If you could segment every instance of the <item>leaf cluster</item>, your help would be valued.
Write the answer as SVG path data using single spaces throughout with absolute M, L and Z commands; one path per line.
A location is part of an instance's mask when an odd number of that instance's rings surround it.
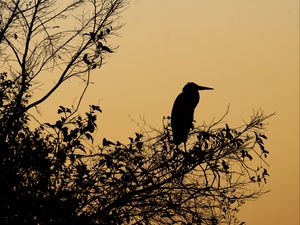
M 92 105 L 84 117 L 75 114 L 76 109 L 60 106 L 57 112 L 60 117 L 55 123 L 46 123 L 33 130 L 29 128 L 29 115 L 25 113 L 21 114 L 5 106 L 12 103 L 15 91 L 13 87 L 11 91 L 0 89 L 4 99 L 0 104 L 1 114 L 0 121 L 1 125 L 0 186 L 0 209 L 3 215 L 0 220 L 1 224 L 153 224 L 239 224 L 236 215 L 240 207 L 248 200 L 257 198 L 264 193 L 263 187 L 269 175 L 266 161 L 269 153 L 265 147 L 264 142 L 267 138 L 265 134 L 265 122 L 269 117 L 260 112 L 253 115 L 249 122 L 238 128 L 231 128 L 227 123 L 223 128 L 220 121 L 210 126 L 195 127 L 191 132 L 186 147 L 173 144 L 169 118 L 164 119 L 163 129 L 152 134 L 138 133 L 128 139 L 128 143 L 115 142 L 104 138 L 101 144 L 94 144 L 94 134 L 97 129 L 97 115 L 102 112 L 99 106 Z M 11 123 L 8 130 L 7 118 L 18 118 L 17 122 Z M 11 83 L 2 75 L 2 87 Z

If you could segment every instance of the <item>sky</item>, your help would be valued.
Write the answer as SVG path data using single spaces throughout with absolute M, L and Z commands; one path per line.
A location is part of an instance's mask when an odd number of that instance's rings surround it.
M 230 104 L 230 111 L 226 120 L 232 127 L 242 125 L 244 120 L 248 120 L 255 110 L 263 110 L 266 114 L 277 113 L 269 120 L 266 147 L 270 152 L 269 160 L 271 177 L 266 187 L 272 191 L 253 202 L 248 202 L 241 210 L 239 217 L 250 225 L 299 225 L 299 2 L 295 0 L 184 0 L 132 0 L 128 7 L 122 14 L 120 20 L 124 25 L 118 32 L 120 36 L 113 38 L 112 43 L 119 47 L 116 53 L 110 55 L 105 65 L 99 70 L 93 71 L 91 79 L 93 83 L 88 90 L 81 107 L 83 113 L 87 104 L 99 104 L 103 111 L 99 119 L 97 135 L 113 140 L 127 141 L 130 136 L 140 129 L 138 125 L 150 126 L 161 129 L 162 125 L 162 117 L 170 115 L 172 104 L 184 85 L 191 81 L 204 86 L 212 87 L 216 90 L 201 93 L 201 99 L 195 113 L 195 119 L 198 123 L 209 122 L 222 116 Z M 55 114 L 57 105 L 73 102 L 78 91 L 72 83 L 67 83 L 40 109 L 42 114 L 47 117 Z

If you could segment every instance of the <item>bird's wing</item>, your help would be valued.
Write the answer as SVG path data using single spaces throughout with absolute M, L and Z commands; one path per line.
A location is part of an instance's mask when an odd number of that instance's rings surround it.
M 190 107 L 189 102 L 186 98 L 187 96 L 184 95 L 184 93 L 181 93 L 176 99 L 173 106 L 171 116 L 171 124 L 173 133 L 174 143 L 178 144 L 182 142 L 185 142 L 190 129 L 191 129 L 192 125 L 194 111 L 194 107 Z

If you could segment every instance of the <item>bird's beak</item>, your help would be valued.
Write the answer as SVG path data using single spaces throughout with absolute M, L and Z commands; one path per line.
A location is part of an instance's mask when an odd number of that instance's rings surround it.
M 201 86 L 198 85 L 198 90 L 213 90 L 213 88 Z

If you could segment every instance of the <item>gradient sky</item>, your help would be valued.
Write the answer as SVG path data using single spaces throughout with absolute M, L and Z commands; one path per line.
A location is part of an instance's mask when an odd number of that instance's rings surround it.
M 267 187 L 271 192 L 257 200 L 246 204 L 240 212 L 240 217 L 250 225 L 299 225 L 299 2 L 295 0 L 178 0 L 132 0 L 128 8 L 122 15 L 121 22 L 126 24 L 119 32 L 120 36 L 113 39 L 113 44 L 120 46 L 117 52 L 111 55 L 101 70 L 93 72 L 92 77 L 93 84 L 88 91 L 81 108 L 83 113 L 86 104 L 100 104 L 103 112 L 99 119 L 99 130 L 97 134 L 101 138 L 106 137 L 113 140 L 126 141 L 128 136 L 139 130 L 136 122 L 142 124 L 144 120 L 153 127 L 161 128 L 162 116 L 169 116 L 173 102 L 185 83 L 192 81 L 201 85 L 213 87 L 214 91 L 202 93 L 200 103 L 196 111 L 195 118 L 198 123 L 209 122 L 221 116 L 230 103 L 230 112 L 226 120 L 233 127 L 243 124 L 243 120 L 248 120 L 254 110 L 262 109 L 266 114 L 276 112 L 276 115 L 269 120 L 266 147 L 270 152 L 270 177 Z M 48 119 L 55 114 L 57 105 L 71 104 L 75 99 L 74 95 L 78 95 L 77 83 L 66 83 L 46 104 L 41 106 L 42 115 Z

